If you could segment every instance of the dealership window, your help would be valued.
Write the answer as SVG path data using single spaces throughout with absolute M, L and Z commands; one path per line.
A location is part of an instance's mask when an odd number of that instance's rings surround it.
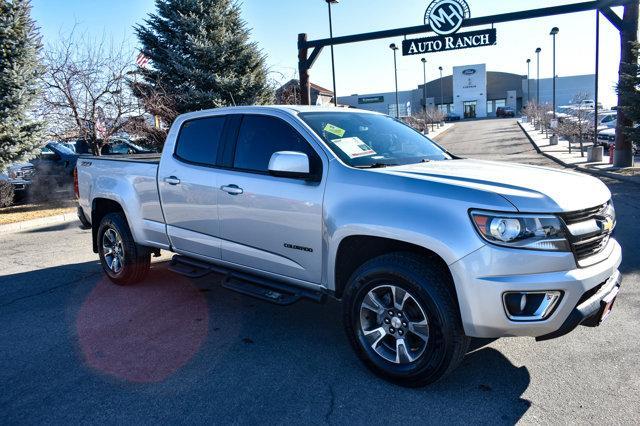
M 493 101 L 487 101 L 486 107 L 487 113 L 488 114 L 493 113 Z
M 506 99 L 498 99 L 500 100 L 495 100 L 495 103 L 496 109 L 500 107 L 505 107 L 506 105 Z

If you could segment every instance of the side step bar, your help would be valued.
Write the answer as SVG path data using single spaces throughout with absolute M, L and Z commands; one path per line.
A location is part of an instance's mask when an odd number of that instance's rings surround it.
M 169 269 L 174 272 L 190 278 L 200 278 L 212 273 L 216 273 L 226 275 L 221 286 L 227 289 L 265 301 L 279 305 L 290 305 L 304 298 L 322 304 L 326 298 L 326 294 L 321 291 L 316 291 L 292 285 L 287 283 L 232 270 L 178 255 L 175 255 L 170 264 Z

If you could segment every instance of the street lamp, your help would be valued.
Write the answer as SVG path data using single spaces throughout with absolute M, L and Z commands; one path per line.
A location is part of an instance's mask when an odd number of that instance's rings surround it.
M 395 84 L 395 88 L 396 110 L 396 118 L 399 118 L 399 105 L 398 86 L 397 65 L 397 52 L 398 48 L 396 44 L 392 43 L 389 47 L 393 52 L 394 58 L 394 62 Z
M 443 82 L 442 75 L 443 67 L 441 66 L 439 66 L 440 76 L 440 86 L 441 98 L 440 107 L 444 114 L 443 107 Z
M 336 80 L 335 69 L 334 50 L 333 41 L 332 18 L 332 4 L 336 4 L 339 3 L 339 0 L 324 0 L 328 3 L 329 21 L 330 28 L 331 50 L 332 72 L 333 79 L 334 105 L 336 106 L 338 105 L 337 101 Z
M 554 120 L 556 117 L 556 36 L 559 32 L 559 27 L 555 27 L 551 30 L 550 34 L 553 38 L 553 114 Z
M 535 52 L 537 55 L 537 91 L 536 100 L 537 104 L 540 104 L 540 53 L 542 49 L 538 47 Z
M 427 61 L 426 58 L 422 58 L 421 61 L 423 65 L 423 72 L 424 80 L 423 78 L 424 84 L 423 89 L 424 111 L 424 118 L 425 132 L 428 132 L 427 113 L 427 91 L 426 82 L 427 84 L 426 75 L 426 65 Z
M 530 101 L 530 67 L 531 59 L 527 59 L 526 64 L 527 62 L 527 103 L 524 105 L 527 106 Z

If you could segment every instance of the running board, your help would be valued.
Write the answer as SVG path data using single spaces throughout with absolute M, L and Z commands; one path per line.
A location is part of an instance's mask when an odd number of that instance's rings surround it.
M 293 285 L 284 282 L 272 280 L 228 269 L 182 256 L 176 254 L 170 263 L 169 270 L 190 278 L 201 278 L 211 273 L 217 273 L 225 275 L 222 287 L 235 292 L 275 304 L 284 306 L 292 304 L 304 298 L 323 304 L 327 295 L 321 291 L 316 291 Z

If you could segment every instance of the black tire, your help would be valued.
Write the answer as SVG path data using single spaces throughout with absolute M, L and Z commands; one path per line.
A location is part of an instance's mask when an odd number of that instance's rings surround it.
M 136 244 L 134 240 L 125 217 L 122 213 L 109 213 L 102 220 L 99 227 L 97 236 L 98 240 L 98 250 L 102 266 L 105 273 L 114 284 L 121 285 L 129 285 L 137 283 L 143 280 L 149 272 L 150 266 L 151 253 L 149 249 Z M 115 231 L 121 240 L 120 250 L 124 252 L 123 260 L 120 269 L 115 271 L 111 268 L 107 260 L 104 247 L 105 235 L 110 230 Z
M 357 355 L 369 369 L 384 379 L 406 387 L 421 387 L 436 381 L 452 371 L 460 364 L 466 353 L 470 340 L 464 333 L 460 318 L 457 300 L 451 290 L 450 278 L 447 272 L 427 258 L 411 253 L 392 253 L 375 258 L 365 263 L 353 273 L 346 287 L 343 300 L 344 325 L 348 337 Z M 426 348 L 411 362 L 405 359 L 405 363 L 391 362 L 379 354 L 367 341 L 361 322 L 361 304 L 370 291 L 386 287 L 385 283 L 398 287 L 410 294 L 428 321 Z M 388 334 L 385 339 L 398 337 L 399 330 L 395 330 L 395 336 Z M 404 338 L 408 339 L 411 332 L 404 328 L 405 332 Z M 385 307 L 383 316 L 387 316 Z

